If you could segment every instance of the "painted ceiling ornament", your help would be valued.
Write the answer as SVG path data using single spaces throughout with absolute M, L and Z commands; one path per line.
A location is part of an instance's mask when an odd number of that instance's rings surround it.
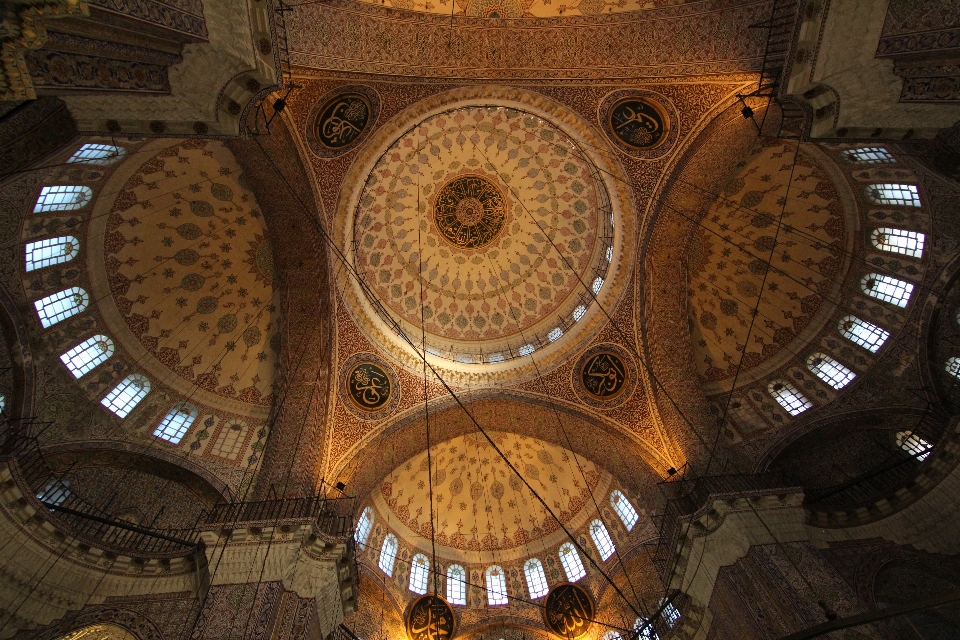
M 413 601 L 407 612 L 405 626 L 409 640 L 450 640 L 454 637 L 456 628 L 456 617 L 453 608 L 443 597 L 433 594 L 428 594 L 420 597 Z
M 400 389 L 397 377 L 391 366 L 378 356 L 372 353 L 361 352 L 349 357 L 342 366 L 339 378 L 339 391 L 343 402 L 347 409 L 357 417 L 367 420 L 381 420 L 395 411 L 400 399 Z
M 677 140 L 677 118 L 676 111 L 670 101 L 661 95 L 648 91 L 636 89 L 616 91 L 606 96 L 599 106 L 599 114 L 601 125 L 611 142 L 619 149 L 630 156 L 649 159 L 660 157 L 667 153 Z
M 593 346 L 581 355 L 573 370 L 573 386 L 579 398 L 586 404 L 595 408 L 608 409 L 621 405 L 631 396 L 636 386 L 638 377 L 633 358 L 620 346 L 612 343 L 606 343 Z
M 451 180 L 441 187 L 434 202 L 434 221 L 441 236 L 453 246 L 463 249 L 478 249 L 486 246 L 495 240 L 503 229 L 506 218 L 505 203 L 504 197 L 500 190 L 492 181 L 481 175 L 464 175 Z
M 307 120 L 307 139 L 312 152 L 323 158 L 332 158 L 344 154 L 362 142 L 373 128 L 379 115 L 380 107 L 380 96 L 371 88 L 361 85 L 351 85 L 338 88 L 327 94 L 313 107 Z
M 548 594 L 544 605 L 543 612 L 545 625 L 552 633 L 569 640 L 583 636 L 590 630 L 595 613 L 595 605 L 591 594 L 583 588 L 575 584 L 567 582 L 561 582 L 554 586 Z

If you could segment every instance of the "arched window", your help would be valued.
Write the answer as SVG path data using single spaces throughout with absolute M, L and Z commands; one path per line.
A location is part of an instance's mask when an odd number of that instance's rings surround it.
M 569 582 L 576 582 L 585 576 L 586 573 L 578 552 L 572 543 L 567 542 L 561 545 L 559 549 L 559 557 Z
M 531 600 L 535 599 L 548 595 L 549 589 L 542 563 L 538 558 L 530 558 L 524 565 L 524 572 L 526 579 Z
M 493 565 L 486 570 L 486 583 L 488 604 L 492 606 L 507 605 L 508 601 L 506 585 L 503 569 L 499 566 Z
M 582 318 L 586 311 L 586 306 L 581 304 L 576 307 L 572 315 L 574 322 L 578 322 Z
M 42 213 L 56 211 L 76 210 L 84 206 L 92 199 L 92 190 L 87 186 L 57 185 L 44 187 L 43 186 L 34 208 L 34 213 Z
M 614 544 L 607 529 L 601 520 L 597 519 L 592 522 L 590 526 L 590 533 L 595 545 L 599 552 L 602 560 L 606 560 L 614 553 L 615 549 Z
M 75 258 L 79 250 L 79 242 L 74 236 L 61 236 L 28 243 L 25 246 L 25 271 L 29 272 L 50 266 L 67 262 Z
M 110 358 L 114 353 L 115 349 L 114 344 L 109 337 L 102 335 L 96 335 L 77 345 L 60 356 L 61 360 L 76 378 L 79 378 Z
M 610 500 L 611 505 L 617 513 L 628 532 L 635 526 L 639 516 L 633 506 L 622 492 L 618 490 L 615 490 L 611 493 Z
M 911 455 L 912 455 L 919 461 L 925 460 L 929 455 L 932 449 L 932 445 L 930 443 L 909 431 L 903 431 L 896 434 L 896 442 L 898 446 Z
M 772 382 L 768 387 L 768 391 L 771 395 L 790 415 L 795 416 L 805 411 L 813 406 L 811 402 L 807 399 L 789 382 L 781 380 Z
M 891 164 L 896 163 L 895 159 L 886 149 L 878 147 L 864 147 L 860 148 L 843 150 L 842 154 L 846 160 L 859 164 Z
M 520 356 L 527 356 L 532 354 L 535 350 L 534 344 L 527 344 L 520 347 L 518 351 Z
M 103 144 L 95 144 L 90 143 L 82 145 L 68 160 L 67 163 L 80 163 L 96 165 L 108 165 L 118 160 L 125 154 L 125 150 L 121 147 Z
M 394 566 L 397 553 L 398 543 L 396 537 L 392 534 L 387 534 L 382 545 L 378 563 L 381 570 L 389 576 L 392 576 Z
M 907 306 L 914 286 L 913 284 L 899 279 L 874 273 L 865 275 L 861 282 L 862 290 L 868 295 L 879 300 L 890 303 L 902 308 Z
M 674 606 L 672 602 L 668 602 L 665 604 L 667 598 L 662 598 L 657 607 L 663 607 L 661 614 L 661 618 L 672 628 L 679 622 L 681 615 L 678 609 Z
M 840 390 L 855 378 L 854 372 L 831 357 L 822 353 L 814 353 L 809 356 L 806 363 L 811 372 L 835 389 Z
M 66 479 L 60 479 L 52 478 L 41 492 L 36 495 L 37 499 L 49 505 L 60 505 L 71 495 L 70 486 L 70 481 Z
M 647 624 L 648 619 L 641 617 L 636 619 L 633 629 L 638 632 L 638 639 L 643 640 L 660 640 L 654 629 L 652 624 Z
M 556 327 L 550 331 L 547 336 L 549 341 L 551 342 L 555 341 L 563 336 L 563 331 L 560 327 Z
M 925 241 L 925 235 L 919 232 L 889 227 L 875 228 L 871 235 L 871 241 L 874 247 L 880 250 L 899 254 L 914 258 L 922 258 Z
M 956 357 L 951 357 L 946 361 L 945 370 L 949 373 L 955 377 L 960 378 L 960 358 Z
M 599 293 L 603 285 L 604 281 L 603 277 L 597 277 L 593 282 L 592 286 L 592 290 L 595 295 Z
M 125 418 L 142 399 L 149 393 L 151 385 L 147 378 L 139 374 L 131 374 L 120 383 L 101 400 L 101 404 L 110 410 L 120 418 Z
M 50 295 L 34 302 L 42 327 L 47 328 L 61 321 L 85 310 L 89 304 L 89 296 L 84 289 L 77 287 L 70 288 Z
M 613 630 L 609 630 L 603 636 L 602 640 L 621 640 L 621 636 L 617 631 Z
M 849 340 L 875 354 L 890 336 L 889 332 L 876 325 L 851 315 L 843 318 L 840 322 L 838 329 L 842 335 Z
M 455 605 L 466 605 L 466 573 L 462 566 L 454 564 L 449 567 L 446 574 L 447 583 L 446 588 L 447 599 L 450 604 Z
M 413 557 L 408 587 L 411 592 L 421 595 L 425 594 L 427 590 L 428 578 L 430 566 L 430 560 L 423 554 L 418 553 Z
M 866 189 L 866 193 L 869 200 L 875 204 L 899 206 L 908 206 L 917 207 L 921 206 L 918 190 L 916 186 L 909 184 L 888 183 L 870 184 Z
M 362 512 L 357 524 L 354 536 L 355 541 L 362 547 L 365 545 L 373 526 L 374 522 L 374 515 L 371 507 L 367 506 Z
M 153 433 L 153 435 L 174 444 L 178 444 L 197 417 L 198 411 L 196 407 L 188 403 L 178 403 L 171 409 Z
M 247 426 L 244 422 L 233 420 L 227 424 L 223 424 L 210 450 L 212 455 L 229 460 L 236 460 L 240 453 L 246 440 Z

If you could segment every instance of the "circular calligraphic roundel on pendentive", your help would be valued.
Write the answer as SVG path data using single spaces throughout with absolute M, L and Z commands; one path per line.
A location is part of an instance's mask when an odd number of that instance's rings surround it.
M 543 613 L 545 625 L 549 631 L 563 638 L 570 640 L 583 636 L 590 630 L 595 613 L 595 605 L 591 594 L 583 588 L 575 584 L 567 582 L 563 582 L 555 585 L 548 594 L 544 604 Z
M 573 386 L 579 398 L 585 403 L 595 408 L 608 409 L 621 405 L 630 398 L 636 386 L 638 377 L 632 357 L 617 344 L 597 344 L 581 354 L 573 370 Z
M 462 249 L 481 249 L 495 240 L 503 229 L 507 217 L 504 195 L 494 182 L 482 175 L 469 174 L 457 177 L 449 181 L 439 189 L 433 204 L 434 221 L 441 237 L 455 247 Z
M 456 617 L 453 608 L 443 597 L 433 594 L 428 594 L 418 598 L 410 605 L 405 618 L 405 627 L 409 640 L 450 640 L 454 637 L 456 629 Z
M 307 139 L 312 152 L 323 158 L 332 158 L 343 154 L 360 144 L 372 129 L 378 118 L 380 109 L 379 95 L 371 88 L 361 85 L 352 85 L 339 88 L 327 94 L 313 107 L 307 120 Z
M 392 414 L 399 403 L 400 395 L 399 382 L 395 373 L 388 363 L 375 354 L 363 352 L 349 357 L 341 366 L 338 386 L 341 399 L 348 410 L 356 416 L 366 420 L 380 420 Z
M 623 152 L 634 157 L 650 159 L 660 157 L 670 150 L 677 138 L 676 113 L 671 103 L 664 97 L 652 92 L 637 90 L 622 90 L 611 93 L 601 102 L 599 114 L 602 126 L 609 139 Z

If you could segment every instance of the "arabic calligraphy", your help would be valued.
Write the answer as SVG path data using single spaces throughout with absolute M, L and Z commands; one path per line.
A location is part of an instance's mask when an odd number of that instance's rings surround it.
M 376 364 L 368 362 L 358 364 L 350 371 L 347 385 L 350 397 L 358 408 L 367 411 L 375 411 L 384 406 L 390 398 L 392 389 L 390 380 L 386 373 Z
M 588 359 L 581 370 L 581 380 L 584 388 L 592 395 L 597 398 L 606 399 L 615 397 L 622 392 L 627 381 L 627 375 L 626 368 L 623 362 L 617 355 L 607 352 L 601 352 Z
M 410 640 L 449 640 L 453 637 L 455 628 L 455 619 L 453 609 L 442 597 L 434 595 L 425 595 L 414 601 L 408 612 L 406 622 L 406 631 Z
M 506 215 L 503 195 L 492 182 L 483 176 L 469 175 L 455 178 L 439 189 L 434 205 L 434 218 L 438 230 L 445 239 L 455 246 L 466 249 L 482 248 L 496 239 L 504 226 Z
M 359 94 L 342 94 L 332 98 L 321 109 L 315 123 L 317 139 L 325 146 L 332 149 L 339 149 L 349 144 L 358 138 L 368 123 L 371 109 L 366 97 Z
M 585 634 L 591 626 L 595 611 L 593 601 L 589 593 L 582 588 L 572 583 L 560 583 L 550 590 L 545 602 L 544 611 L 545 623 L 549 630 L 558 635 L 571 640 Z
M 615 136 L 622 142 L 632 147 L 639 148 L 647 148 L 655 146 L 660 142 L 666 131 L 663 114 L 645 99 L 629 98 L 616 103 L 610 111 L 610 126 Z

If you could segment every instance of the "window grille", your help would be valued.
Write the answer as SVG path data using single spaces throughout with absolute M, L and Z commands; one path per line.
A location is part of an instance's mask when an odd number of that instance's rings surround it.
M 65 479 L 60 480 L 56 479 L 51 479 L 40 493 L 37 494 L 37 499 L 49 505 L 62 505 L 71 494 L 70 486 L 70 481 Z
M 566 542 L 559 549 L 559 557 L 569 582 L 576 582 L 585 576 L 586 573 L 578 552 L 572 543 Z
M 648 619 L 641 617 L 636 619 L 633 629 L 639 632 L 637 636 L 639 640 L 660 640 L 654 629 L 652 624 L 647 624 Z
M 547 595 L 549 591 L 549 587 L 546 578 L 542 563 L 538 558 L 530 558 L 524 565 L 524 571 L 528 587 L 529 593 L 531 599 L 536 599 Z
M 573 318 L 574 322 L 578 321 L 582 318 L 586 311 L 586 305 L 578 305 L 575 309 L 573 313 Z
M 599 293 L 605 280 L 601 277 L 597 277 L 593 282 L 592 286 L 592 290 L 595 295 Z
M 920 207 L 921 203 L 918 191 L 916 185 L 891 183 L 870 184 L 866 189 L 867 196 L 870 201 L 875 204 L 899 206 L 905 206 Z
M 427 590 L 430 563 L 427 557 L 423 554 L 418 553 L 413 557 L 408 587 L 411 592 L 421 595 L 425 594 Z
M 855 378 L 855 374 L 851 370 L 828 355 L 821 353 L 814 353 L 809 356 L 807 360 L 807 366 L 815 375 L 835 389 L 840 390 Z
M 238 458 L 246 439 L 247 425 L 239 421 L 232 421 L 228 424 L 222 425 L 215 441 L 210 451 L 212 455 L 229 460 L 235 460 Z
M 34 208 L 34 213 L 43 213 L 55 211 L 65 211 L 78 209 L 86 205 L 92 199 L 92 190 L 85 186 L 65 185 L 43 186 Z
M 355 541 L 362 547 L 365 545 L 374 524 L 374 517 L 372 508 L 368 506 L 363 511 L 358 521 L 354 536 Z
M 79 378 L 110 358 L 114 353 L 115 349 L 114 344 L 109 337 L 102 335 L 96 335 L 77 345 L 60 356 L 61 360 L 76 378 Z
M 500 566 L 495 565 L 490 567 L 486 571 L 486 580 L 488 604 L 491 606 L 508 605 L 508 600 L 504 572 Z
M 145 396 L 149 393 L 151 385 L 147 378 L 139 374 L 131 374 L 120 383 L 101 400 L 101 404 L 122 419 L 126 417 Z
M 392 573 L 394 568 L 397 552 L 398 543 L 396 537 L 392 534 L 387 534 L 382 545 L 378 564 L 382 571 L 387 575 L 392 577 Z
M 663 607 L 661 614 L 662 619 L 666 622 L 669 627 L 673 628 L 681 618 L 680 612 L 672 602 L 668 602 L 664 607 L 667 598 L 662 598 L 657 607 Z
M 80 163 L 96 165 L 108 165 L 122 158 L 125 153 L 125 149 L 117 146 L 101 144 L 84 144 L 66 161 L 69 163 Z
M 841 320 L 838 328 L 841 334 L 849 340 L 875 354 L 890 336 L 889 332 L 876 325 L 851 315 L 845 317 Z
M 896 442 L 898 446 L 908 453 L 913 456 L 919 461 L 925 460 L 931 452 L 932 446 L 930 443 L 909 431 L 903 431 L 896 434 Z
M 613 630 L 609 630 L 603 636 L 602 640 L 621 640 L 621 636 L 617 631 Z
M 608 246 L 606 250 L 606 259 L 608 263 L 612 262 L 613 254 L 613 248 L 612 246 Z
M 946 362 L 945 368 L 947 372 L 957 378 L 960 378 L 960 358 L 956 357 L 950 357 Z
M 153 435 L 174 444 L 178 444 L 197 417 L 198 411 L 196 407 L 188 403 L 177 403 L 168 413 L 160 424 L 153 433 Z
M 503 354 L 498 352 L 491 354 L 487 357 L 487 363 L 499 363 L 504 362 L 505 358 Z
M 42 326 L 46 328 L 85 310 L 89 304 L 89 296 L 84 289 L 76 287 L 71 288 L 55 293 L 34 302 L 35 308 L 37 312 Z
M 843 150 L 842 154 L 846 160 L 859 164 L 892 164 L 897 163 L 895 159 L 886 149 L 878 147 L 861 147 L 863 148 Z
M 873 230 L 871 240 L 874 247 L 880 250 L 899 254 L 914 258 L 922 258 L 925 241 L 925 235 L 919 232 L 889 227 L 881 227 Z
M 611 493 L 610 500 L 611 505 L 620 518 L 628 532 L 634 527 L 639 517 L 638 513 L 633 506 L 622 492 L 618 490 L 615 490 Z
M 563 331 L 560 327 L 556 327 L 549 332 L 547 336 L 550 342 L 556 341 L 558 339 L 563 335 Z
M 877 299 L 903 308 L 907 306 L 914 287 L 912 283 L 888 276 L 873 273 L 865 275 L 861 282 L 861 287 L 865 294 Z
M 28 243 L 25 246 L 25 271 L 27 272 L 67 262 L 75 258 L 79 251 L 79 243 L 74 236 L 61 236 Z
M 459 565 L 451 565 L 448 569 L 446 574 L 447 580 L 446 590 L 448 602 L 453 605 L 466 605 L 466 586 L 465 582 L 466 574 L 464 568 Z
M 771 383 L 768 387 L 768 391 L 781 407 L 793 416 L 798 415 L 813 406 L 811 402 L 807 399 L 789 382 L 780 380 Z
M 592 522 L 590 526 L 590 533 L 595 545 L 599 552 L 602 560 L 606 560 L 614 553 L 615 549 L 614 544 L 607 529 L 601 520 L 597 519 Z
M 527 344 L 520 347 L 518 351 L 520 356 L 527 356 L 532 354 L 535 350 L 535 346 L 531 344 Z

